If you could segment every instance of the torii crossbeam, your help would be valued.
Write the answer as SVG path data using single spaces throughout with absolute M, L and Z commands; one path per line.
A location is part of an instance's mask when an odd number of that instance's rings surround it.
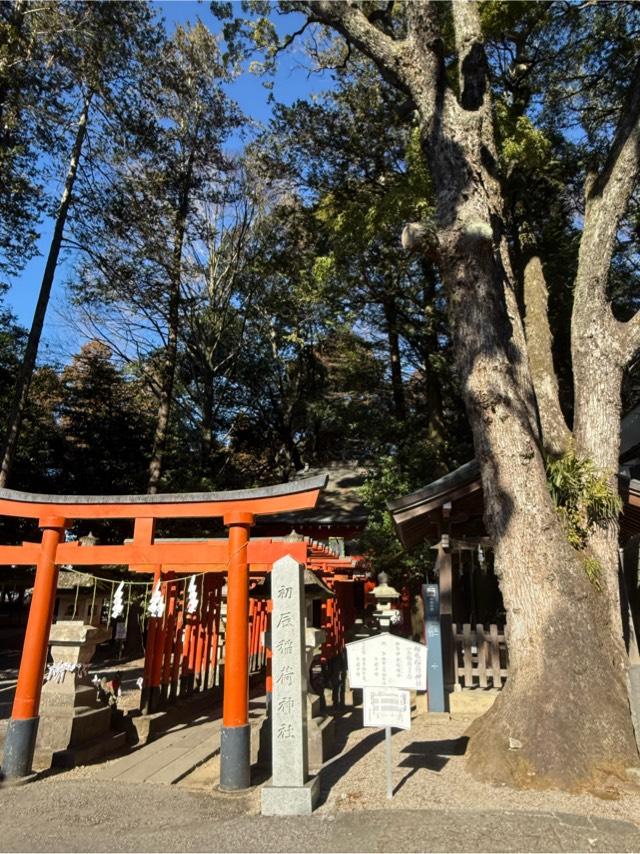
M 249 531 L 256 517 L 313 508 L 328 478 L 323 475 L 268 487 L 224 492 L 117 496 L 50 496 L 0 489 L 0 515 L 37 519 L 42 533 L 41 543 L 24 543 L 18 546 L 0 546 L 0 564 L 36 565 L 36 575 L 11 718 L 6 735 L 2 771 L 6 779 L 24 778 L 31 773 L 39 719 L 39 706 L 57 585 L 58 565 L 79 562 L 85 565 L 122 564 L 152 570 L 177 560 L 184 566 L 220 562 L 220 544 L 154 543 L 155 524 L 158 519 L 222 517 L 229 531 L 226 559 L 228 575 L 225 673 L 229 674 L 224 686 L 220 784 L 222 789 L 241 790 L 250 786 L 250 730 L 248 718 L 249 567 L 248 554 Z M 83 546 L 81 550 L 73 543 L 64 543 L 64 531 L 75 522 L 90 519 L 134 519 L 134 542 L 119 546 Z

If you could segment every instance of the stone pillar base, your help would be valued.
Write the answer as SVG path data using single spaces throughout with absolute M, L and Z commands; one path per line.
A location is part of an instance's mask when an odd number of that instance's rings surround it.
M 261 814 L 267 816 L 311 815 L 318 801 L 320 793 L 320 776 L 315 776 L 302 786 L 285 787 L 268 784 L 261 789 Z
M 238 726 L 223 726 L 221 730 L 220 769 L 220 790 L 225 791 L 236 791 L 250 788 L 251 783 L 250 774 L 251 729 L 250 724 Z
M 39 723 L 39 717 L 24 719 L 10 719 L 8 726 L 4 746 L 4 754 L 1 772 L 3 779 L 9 780 L 32 779 L 32 764 Z

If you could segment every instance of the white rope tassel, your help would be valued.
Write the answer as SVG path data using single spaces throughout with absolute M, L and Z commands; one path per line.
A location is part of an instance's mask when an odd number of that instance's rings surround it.
M 191 575 L 189 583 L 188 590 L 187 608 L 186 609 L 188 614 L 192 614 L 197 611 L 199 603 L 198 595 L 195 578 L 195 575 Z
M 111 613 L 111 618 L 116 619 L 121 616 L 124 610 L 123 592 L 124 588 L 124 583 L 122 580 L 117 588 L 113 599 Z
M 165 603 L 161 588 L 161 582 L 158 581 L 150 600 L 148 608 L 148 613 L 150 617 L 160 618 L 164 615 L 165 607 Z

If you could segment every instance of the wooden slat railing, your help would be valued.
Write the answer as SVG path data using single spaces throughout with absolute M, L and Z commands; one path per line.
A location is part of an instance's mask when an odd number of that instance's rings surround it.
M 504 633 L 496 624 L 492 624 L 487 628 L 479 623 L 473 629 L 470 623 L 458 626 L 455 622 L 452 626 L 453 637 L 454 675 L 457 683 L 466 688 L 476 687 L 485 688 L 501 688 L 507 677 L 508 671 L 508 653 Z

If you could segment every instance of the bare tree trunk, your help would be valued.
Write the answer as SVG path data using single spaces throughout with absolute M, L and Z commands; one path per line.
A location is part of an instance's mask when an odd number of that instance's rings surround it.
M 398 313 L 395 299 L 392 295 L 384 298 L 382 305 L 387 327 L 387 334 L 389 349 L 392 391 L 394 403 L 395 416 L 401 421 L 406 420 L 406 407 L 401 365 L 398 326 Z
M 167 343 L 164 351 L 162 369 L 162 375 L 156 420 L 152 453 L 149 468 L 149 478 L 147 492 L 151 494 L 157 494 L 162 474 L 170 418 L 176 367 L 177 363 L 180 290 L 180 279 L 174 279 L 171 283 L 168 317 Z
M 0 471 L 0 487 L 6 487 L 10 476 L 27 402 L 30 385 L 36 362 L 38 350 L 57 265 L 77 171 L 86 134 L 89 109 L 94 92 L 90 89 L 85 96 L 77 127 L 64 186 L 57 214 L 52 238 L 40 288 L 39 295 L 20 370 L 17 377 L 15 393 L 10 414 L 3 459 Z
M 187 169 L 184 187 L 176 217 L 176 224 L 171 269 L 167 324 L 167 343 L 164 351 L 160 389 L 153 446 L 149 467 L 148 494 L 157 494 L 162 475 L 170 418 L 177 363 L 181 296 L 182 258 L 184 240 L 189 203 L 192 163 L 190 159 Z
M 430 440 L 439 446 L 444 445 L 445 433 L 442 392 L 440 380 L 435 370 L 430 364 L 430 357 L 439 351 L 438 337 L 436 325 L 434 318 L 435 310 L 434 306 L 436 295 L 436 276 L 432 263 L 423 258 L 422 267 L 425 279 L 424 294 L 425 327 L 427 331 L 424 339 L 424 347 L 422 355 L 425 374 L 425 387 L 427 407 L 428 433 Z
M 525 321 L 528 353 L 541 427 L 543 446 L 548 453 L 559 455 L 568 449 L 571 435 L 560 407 L 558 384 L 553 362 L 552 349 L 552 339 L 548 318 L 548 294 L 541 263 L 539 258 L 533 257 L 527 263 L 524 270 L 524 296 L 526 311 Z

